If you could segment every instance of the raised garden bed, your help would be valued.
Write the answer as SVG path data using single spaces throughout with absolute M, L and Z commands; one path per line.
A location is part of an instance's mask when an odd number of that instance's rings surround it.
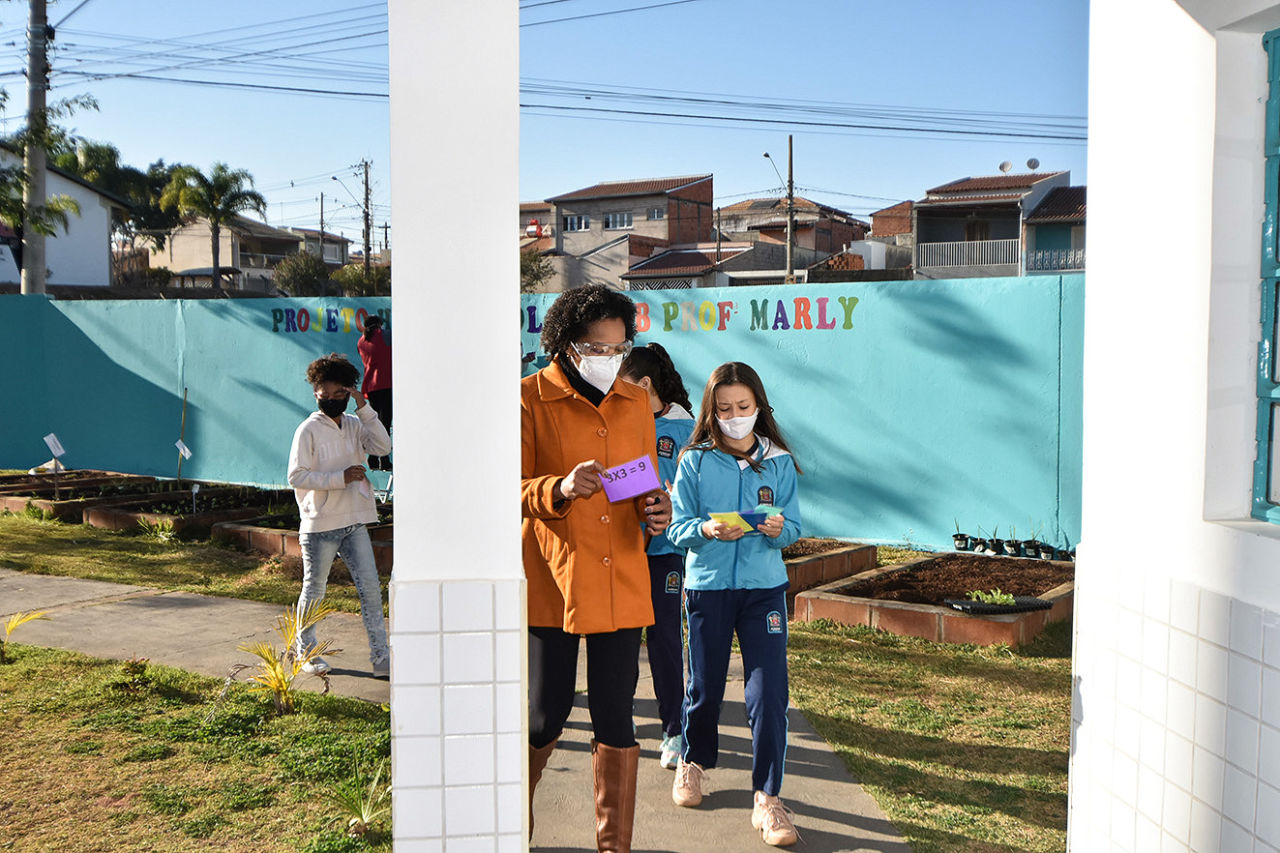
M 783 551 L 790 586 L 787 593 L 788 610 L 793 610 L 796 595 L 805 590 L 855 575 L 875 567 L 877 562 L 875 546 L 825 539 L 801 538 Z
M 56 477 L 52 474 L 16 474 L 0 476 L 0 495 L 33 494 L 52 494 L 56 491 L 65 492 L 71 488 L 83 487 L 133 481 L 153 481 L 154 477 L 149 477 L 92 470 L 77 470 L 59 473 Z
M 0 493 L 0 509 L 16 513 L 32 510 L 39 511 L 46 518 L 55 518 L 70 523 L 81 523 L 85 507 L 110 505 L 160 494 L 181 491 L 183 487 L 175 481 L 133 476 L 98 482 L 81 482 L 55 490 L 50 487 L 18 492 Z
M 1074 564 L 1066 561 L 1048 561 L 965 554 L 949 554 L 872 570 L 797 594 L 794 617 L 801 621 L 828 619 L 846 625 L 865 625 L 899 634 L 922 637 L 935 642 L 1022 645 L 1034 638 L 1047 624 L 1071 617 L 1074 586 Z M 1050 602 L 1047 609 L 1016 613 L 966 614 L 943 603 L 946 599 L 965 599 L 969 591 L 997 589 L 1018 596 L 1034 597 Z
M 190 489 L 142 499 L 89 507 L 84 510 L 83 520 L 86 525 L 109 529 L 136 529 L 140 523 L 171 526 L 174 533 L 185 538 L 197 538 L 208 534 L 213 524 L 222 521 L 249 518 L 262 515 L 271 504 L 293 499 L 291 492 L 252 489 L 248 487 L 210 487 L 194 495 Z
M 298 534 L 300 518 L 295 512 L 235 520 L 221 521 L 212 525 L 211 536 L 272 556 L 301 557 Z M 393 504 L 378 504 L 379 523 L 368 526 L 376 563 L 380 573 L 389 575 L 393 560 Z

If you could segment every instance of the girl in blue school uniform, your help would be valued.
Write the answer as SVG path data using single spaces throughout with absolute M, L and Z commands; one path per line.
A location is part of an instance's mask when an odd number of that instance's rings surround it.
M 745 675 L 745 702 L 752 735 L 753 826 L 773 847 L 794 844 L 798 837 L 789 812 L 779 801 L 786 747 L 788 701 L 786 571 L 780 551 L 799 537 L 801 528 L 797 492 L 798 467 L 782 437 L 758 374 L 746 364 L 733 362 L 718 366 L 709 378 L 688 448 L 681 455 L 672 495 L 673 519 L 665 534 L 678 547 L 687 549 L 685 582 L 689 674 L 682 711 L 684 750 L 677 767 L 672 796 L 675 804 L 691 808 L 701 803 L 704 772 L 717 765 L 718 725 L 733 637 L 737 633 Z M 770 513 L 751 531 L 710 518 L 709 513 L 757 511 Z
M 652 537 L 647 549 L 655 623 L 646 632 L 648 657 L 662 730 L 659 760 L 664 768 L 675 769 L 683 747 L 681 712 L 684 689 L 684 668 L 681 611 L 684 568 L 684 550 L 673 545 L 664 532 Z M 693 430 L 692 406 L 680 375 L 664 348 L 655 342 L 633 349 L 621 365 L 619 377 L 647 390 L 655 421 L 657 440 L 657 464 L 660 481 L 668 486 L 675 480 L 677 461 Z

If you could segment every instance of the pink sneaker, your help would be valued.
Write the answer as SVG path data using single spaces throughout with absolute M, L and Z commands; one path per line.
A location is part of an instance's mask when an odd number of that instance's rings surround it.
M 702 785 L 705 774 L 702 768 L 695 763 L 686 763 L 683 759 L 679 759 L 672 790 L 672 799 L 676 805 L 684 807 L 695 807 L 700 804 L 703 798 Z
M 761 832 L 764 843 L 773 846 L 788 846 L 796 843 L 799 837 L 791 818 L 792 812 L 782 805 L 779 797 L 766 795 L 762 790 L 754 793 L 754 803 L 752 815 L 752 826 Z

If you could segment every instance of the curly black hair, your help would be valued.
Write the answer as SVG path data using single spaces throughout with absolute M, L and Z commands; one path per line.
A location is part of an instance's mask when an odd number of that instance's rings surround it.
M 360 375 L 358 370 L 344 355 L 335 352 L 317 359 L 309 364 L 306 373 L 306 381 L 313 386 L 317 385 L 323 382 L 332 381 L 344 387 L 354 387 L 358 382 Z
M 572 344 L 586 334 L 587 328 L 597 321 L 616 318 L 624 321 L 627 341 L 633 341 L 635 336 L 635 303 L 624 294 L 602 285 L 590 285 L 563 292 L 546 312 L 541 333 L 541 345 L 544 351 L 553 357 L 564 354 Z

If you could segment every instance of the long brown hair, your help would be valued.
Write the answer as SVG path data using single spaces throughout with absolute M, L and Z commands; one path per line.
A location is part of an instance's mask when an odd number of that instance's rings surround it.
M 719 366 L 711 373 L 704 391 L 698 416 L 686 450 L 706 450 L 714 448 L 748 462 L 754 470 L 759 471 L 762 466 L 746 454 L 727 445 L 723 434 L 716 423 L 715 391 L 723 385 L 740 384 L 746 386 L 755 397 L 758 413 L 753 432 L 766 438 L 780 449 L 791 452 L 775 420 L 759 375 L 749 365 L 739 362 L 728 362 Z M 792 455 L 797 473 L 801 473 L 801 468 Z
M 682 379 L 665 349 L 658 343 L 652 342 L 644 346 L 635 347 L 620 366 L 619 375 L 625 378 L 634 380 L 646 377 L 650 379 L 655 393 L 663 404 L 677 403 L 692 414 L 692 405 Z

